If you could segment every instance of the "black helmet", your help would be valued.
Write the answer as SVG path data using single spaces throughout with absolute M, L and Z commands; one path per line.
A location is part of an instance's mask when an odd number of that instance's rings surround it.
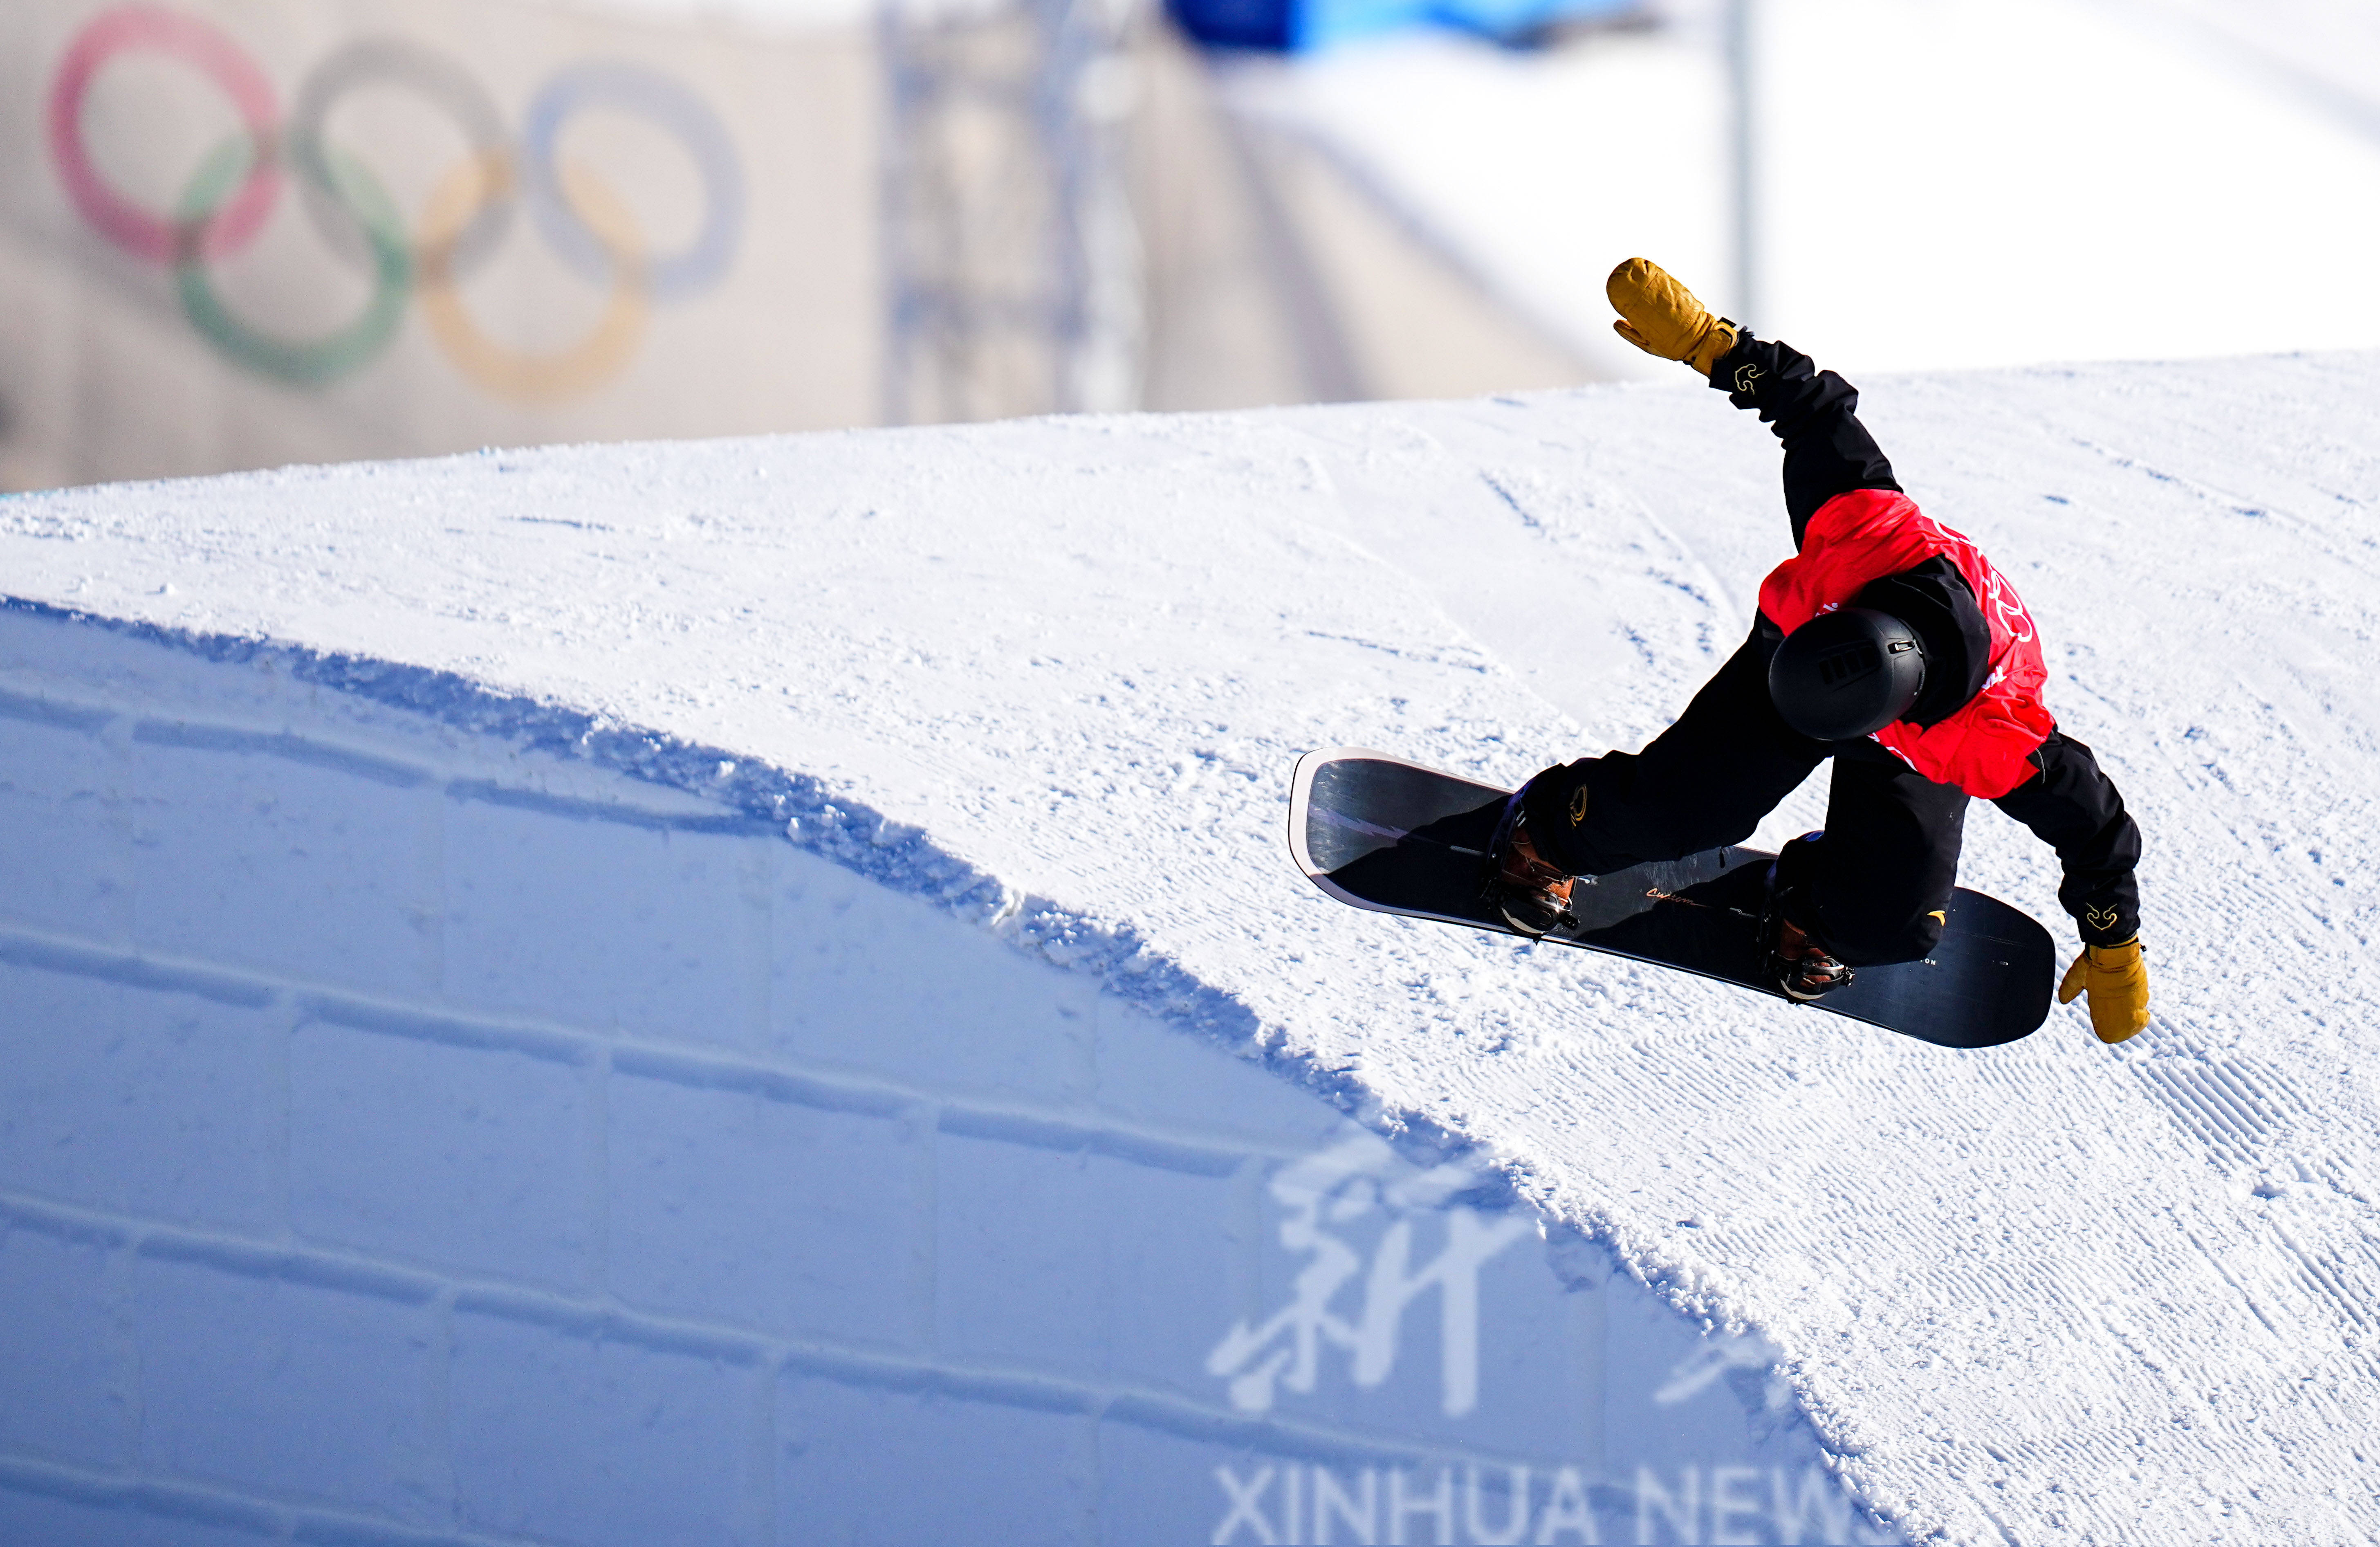
M 1771 698 L 1781 715 L 1795 731 L 1817 740 L 1833 741 L 1864 737 L 1903 717 L 1918 698 L 1925 676 L 1924 649 L 1916 634 L 1900 618 L 1870 608 L 1848 607 L 1815 616 L 1790 634 L 1776 650 L 1767 673 Z

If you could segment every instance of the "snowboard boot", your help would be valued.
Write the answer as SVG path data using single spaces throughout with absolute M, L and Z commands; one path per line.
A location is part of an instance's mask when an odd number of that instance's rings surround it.
M 1810 931 L 1794 921 L 1793 914 L 1810 917 L 1814 912 L 1805 877 L 1814 848 L 1824 837 L 1818 831 L 1790 841 L 1767 871 L 1767 901 L 1760 933 L 1767 954 L 1766 971 L 1772 984 L 1795 1002 L 1810 1002 L 1853 981 L 1853 969 L 1830 954 Z
M 1482 895 L 1493 905 L 1513 931 L 1533 940 L 1577 922 L 1570 907 L 1574 879 L 1544 859 L 1528 834 L 1523 803 L 1524 790 L 1510 797 L 1483 864 Z

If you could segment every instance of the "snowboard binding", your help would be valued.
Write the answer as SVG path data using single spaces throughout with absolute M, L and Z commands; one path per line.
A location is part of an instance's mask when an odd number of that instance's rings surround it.
M 1543 859 L 1528 834 L 1523 802 L 1525 787 L 1508 798 L 1483 862 L 1481 893 L 1514 932 L 1534 940 L 1578 925 L 1571 902 L 1575 878 Z
M 1790 841 L 1767 870 L 1766 898 L 1759 936 L 1766 951 L 1765 976 L 1785 996 L 1800 1004 L 1813 1001 L 1852 981 L 1855 971 L 1822 946 L 1812 933 L 1791 920 L 1792 911 L 1809 913 L 1809 889 L 1800 877 L 1823 833 L 1814 832 Z

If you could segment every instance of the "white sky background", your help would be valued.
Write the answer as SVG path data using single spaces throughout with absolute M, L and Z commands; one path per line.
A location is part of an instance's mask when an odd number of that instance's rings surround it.
M 2370 346 L 2380 342 L 2380 296 L 2371 257 L 2380 237 L 2380 5 L 2289 0 L 1757 0 L 1765 303 L 1749 322 L 1850 369 L 1910 368 Z M 1237 84 L 1243 102 L 1319 140 L 1524 311 L 1586 349 L 1603 350 L 1609 316 L 1599 280 L 1615 261 L 1641 250 L 1732 308 L 1725 87 L 1711 6 L 1695 0 L 1666 32 L 1522 55 L 1441 37 L 1405 37 L 1253 74 Z

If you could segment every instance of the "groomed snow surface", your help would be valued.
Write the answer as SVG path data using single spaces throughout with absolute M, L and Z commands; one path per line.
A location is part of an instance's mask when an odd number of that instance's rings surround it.
M 1860 1495 L 1912 1541 L 2343 1542 L 2380 1536 L 2370 1327 L 2380 1295 L 2368 944 L 2374 922 L 2380 357 L 2355 355 L 1865 380 L 1864 414 L 1921 505 L 1985 544 L 2044 625 L 2060 724 L 2096 749 L 2143 821 L 2155 1022 L 2112 1051 L 2070 1010 L 2012 1048 L 1958 1054 L 1624 963 L 1355 912 L 1314 894 L 1281 855 L 1286 774 L 1299 749 L 1353 742 L 1498 781 L 1658 732 L 1748 627 L 1757 579 L 1787 549 L 1770 437 L 1708 391 L 1638 385 L 1487 401 L 516 453 L 61 493 L 0 504 L 0 571 L 32 627 L 274 676 L 281 708 L 222 713 L 267 746 L 171 733 L 173 692 L 145 678 L 63 728 L 103 744 L 336 762 L 315 720 L 403 714 L 456 748 L 436 778 L 385 750 L 346 771 L 426 802 L 619 774 L 751 826 L 807 875 L 851 874 L 962 937 L 1028 955 L 1198 1054 L 1231 1053 L 1402 1143 L 1414 1175 L 1487 1165 L 1548 1221 L 1549 1263 L 1576 1235 L 1600 1243 L 1671 1306 L 1774 1349 L 1816 1438 Z M 204 1189 L 175 1173 L 101 1201 L 19 1106 L 0 1139 L 19 1227 L 134 1319 L 162 1274 L 336 1288 L 420 1310 L 374 1357 L 442 1359 L 425 1462 L 366 1513 L 446 1531 L 453 1498 L 482 1500 L 489 1531 L 598 1541 L 617 1517 L 546 1500 L 530 1454 L 495 1460 L 457 1438 L 513 1392 L 581 1391 L 589 1475 L 634 1455 L 614 1426 L 676 1411 L 602 1407 L 640 1359 L 751 1365 L 753 1422 L 782 1539 L 795 1541 L 784 1384 L 854 1367 L 800 1325 L 737 1339 L 712 1329 L 775 1316 L 768 1290 L 605 1278 L 695 1270 L 598 1233 L 455 1242 L 441 1207 L 372 1213 L 360 1183 L 302 1174 L 300 1133 L 261 1140 L 255 1217 L 179 1224 Z M 332 1082 L 359 1126 L 452 1046 L 490 1047 L 658 1091 L 754 1090 L 807 1112 L 867 1103 L 833 1084 L 769 1086 L 767 1038 L 670 1053 L 609 1002 L 577 1005 L 577 1032 L 500 1002 L 526 981 L 571 985 L 460 909 L 443 925 L 458 942 L 329 1004 L 273 961 L 203 981 L 285 1006 L 265 1067 L 294 1126 L 307 1078 Z M 100 1462 L 40 1470 L 52 1497 L 99 1492 L 143 1468 L 271 1471 L 207 1428 L 195 1377 L 180 1431 L 152 1402 L 152 1358 L 93 1332 L 103 1394 L 82 1416 Z M 141 901 L 78 900 L 54 829 L 49 872 L 10 881 L 18 963 L 92 981 L 161 981 Z M 2057 922 L 2053 857 L 1987 808 L 1971 814 L 1964 880 Z M 709 1244 L 689 1261 L 770 1261 L 704 1184 L 661 1174 L 648 1179 L 654 1230 Z M 1248 1138 L 1239 1238 L 1281 1238 L 1300 1160 L 1344 1138 Z M 1097 1158 L 991 1071 L 954 1131 Z M 444 817 L 439 853 L 393 848 L 388 865 L 453 875 L 474 860 Z M 369 1078 L 317 1054 L 339 1039 L 417 1062 Z M 1088 1415 L 1081 1389 L 1022 1382 L 998 1399 Z M 1823 775 L 1763 828 L 1768 842 L 1819 821 Z M 1447 1203 L 1372 1160 L 1379 1209 Z M 211 1132 L 197 1108 L 132 1131 L 157 1147 Z M 449 1006 L 429 1029 L 385 1008 L 428 981 Z M 1212 1479 L 1196 1475 L 1184 1541 L 1218 1529 Z M 307 1539 L 380 1540 L 335 1511 L 291 1528 Z M 623 1309 L 635 1297 L 731 1302 L 714 1316 Z M 1153 1143 L 1172 1118 L 1111 1112 L 1105 1127 Z M 620 1187 L 618 1151 L 582 1157 L 589 1188 Z M 76 697 L 17 686 L 24 725 Z M 987 1396 L 869 1366 L 880 1387 Z M 1288 1291 L 1258 1270 L 1239 1301 L 1269 1310 Z M 1050 1078 L 1077 1106 L 1107 1100 L 1081 1071 Z M 185 957 L 254 956 L 256 944 L 222 937 Z M 470 774 L 474 757 L 561 771 Z M 206 907 L 184 901 L 181 939 L 206 935 Z M 868 1454 L 936 1439 L 893 1425 Z M 1235 1368 L 1204 1326 L 1181 1345 Z M 1500 1229 L 1492 1184 L 1467 1228 Z M 722 1540 L 759 1538 L 757 1504 Z M 266 1493 L 323 1490 L 279 1472 Z

